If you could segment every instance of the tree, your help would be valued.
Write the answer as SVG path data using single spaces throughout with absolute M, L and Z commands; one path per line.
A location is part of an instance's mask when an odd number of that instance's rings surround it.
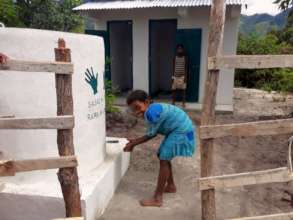
M 273 30 L 265 36 L 260 36 L 253 34 L 246 36 L 240 34 L 239 37 L 238 48 L 237 50 L 238 54 L 254 55 L 259 54 L 293 54 L 293 7 L 289 8 L 293 5 L 293 0 L 276 0 L 275 3 L 280 5 L 278 6 L 283 10 L 290 10 L 285 27 L 281 30 Z M 236 86 L 246 87 L 251 88 L 256 88 L 268 90 L 272 90 L 288 92 L 293 92 L 293 69 L 268 69 L 246 70 L 236 70 L 235 78 L 235 82 Z
M 275 1 L 274 3 L 279 5 L 279 8 L 283 10 L 285 10 L 292 6 L 293 6 L 293 0 L 275 0 Z
M 61 0 L 59 6 L 60 10 L 59 10 L 60 12 L 63 16 L 64 21 L 63 24 L 63 28 L 65 31 L 69 30 L 77 32 L 81 32 L 80 31 L 83 27 L 83 19 L 77 13 L 72 11 L 73 8 L 80 5 L 83 2 L 80 0 Z
M 12 26 L 16 27 L 23 26 L 31 28 L 44 29 L 64 31 L 73 32 L 79 32 L 83 31 L 83 19 L 79 15 L 72 11 L 72 7 L 73 8 L 81 4 L 81 0 L 0 0 L 0 21 L 4 22 L 8 26 Z
M 18 15 L 17 8 L 14 3 L 13 0 L 1 0 L 0 3 L 0 22 L 2 22 L 6 25 L 9 26 L 20 26 L 22 25 L 18 17 Z
M 286 10 L 290 10 L 288 15 L 285 27 L 281 30 L 277 31 L 276 30 L 274 34 L 278 37 L 280 42 L 285 42 L 290 45 L 291 45 L 291 50 L 286 53 L 293 53 L 293 7 Z M 290 0 L 285 4 L 293 4 L 293 0 Z M 291 3 L 289 2 L 291 1 Z
M 235 82 L 236 86 L 251 88 L 256 88 L 268 90 L 286 91 L 293 92 L 293 77 L 292 70 L 288 69 L 261 69 L 253 70 L 237 69 L 235 76 Z M 263 54 L 281 54 L 285 52 L 292 51 L 292 47 L 286 42 L 280 41 L 279 37 L 272 32 L 263 37 L 253 34 L 246 36 L 240 34 L 239 38 L 238 47 L 238 54 L 252 55 Z
M 83 25 L 82 19 L 79 15 L 72 11 L 72 8 L 76 7 L 76 6 L 81 4 L 81 0 L 22 0 L 18 0 L 17 4 L 21 10 L 20 11 L 19 15 L 27 27 L 45 29 L 65 31 L 72 31 L 77 32 L 81 29 L 82 23 Z

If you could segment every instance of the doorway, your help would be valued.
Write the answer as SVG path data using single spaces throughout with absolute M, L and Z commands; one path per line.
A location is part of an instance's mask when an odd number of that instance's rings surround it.
M 108 21 L 108 28 L 110 47 L 110 57 L 109 61 L 110 63 L 111 79 L 113 88 L 117 89 L 120 93 L 126 92 L 133 89 L 133 64 L 132 60 L 133 55 L 132 22 L 130 21 Z
M 191 102 L 198 102 L 199 98 L 199 90 L 200 70 L 201 54 L 202 34 L 202 30 L 200 29 L 178 29 L 176 33 L 176 45 L 181 43 L 184 47 L 186 54 L 188 57 L 188 71 L 187 84 L 186 97 L 186 101 Z
M 172 19 L 170 20 L 150 20 L 149 25 L 149 90 L 151 96 L 166 95 L 170 95 L 171 93 L 173 65 L 173 58 L 176 39 L 177 19 Z

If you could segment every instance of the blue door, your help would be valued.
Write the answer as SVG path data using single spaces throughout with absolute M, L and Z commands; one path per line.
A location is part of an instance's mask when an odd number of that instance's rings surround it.
M 176 33 L 176 46 L 177 44 L 181 44 L 183 45 L 188 57 L 188 63 L 189 61 L 188 69 L 187 90 L 186 94 L 186 98 L 188 102 L 198 102 L 199 96 L 199 91 L 200 69 L 201 45 L 202 39 L 202 33 L 201 29 L 178 29 Z

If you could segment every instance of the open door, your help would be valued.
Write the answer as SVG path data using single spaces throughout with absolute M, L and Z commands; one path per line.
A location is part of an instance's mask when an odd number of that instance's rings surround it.
M 187 89 L 186 94 L 186 101 L 191 102 L 198 102 L 199 96 L 199 87 L 200 73 L 200 69 L 201 45 L 202 33 L 201 29 L 178 29 L 176 33 L 176 45 L 178 44 L 182 44 L 188 57 L 189 64 L 188 69 Z

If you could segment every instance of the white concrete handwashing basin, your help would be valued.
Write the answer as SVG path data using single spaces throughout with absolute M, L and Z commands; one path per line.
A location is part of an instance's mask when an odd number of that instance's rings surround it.
M 73 82 L 73 91 L 75 126 L 73 131 L 75 152 L 78 160 L 78 171 L 83 210 L 83 213 L 87 220 L 94 220 L 96 215 L 101 214 L 112 196 L 117 185 L 127 169 L 129 161 L 129 154 L 121 152 L 127 140 L 120 138 L 118 143 L 106 144 L 105 119 L 105 107 L 103 74 L 104 70 L 104 44 L 101 38 L 87 35 L 30 29 L 0 28 L 0 51 L 13 59 L 39 61 L 54 61 L 54 49 L 57 45 L 58 38 L 64 38 L 67 47 L 71 49 L 71 58 L 74 65 Z M 57 170 L 47 170 L 22 173 L 12 177 L 0 177 L 0 220 L 46 220 L 65 216 L 64 204 L 60 186 L 56 174 Z M 42 73 L 30 73 L 1 71 L 0 78 L 0 115 L 13 115 L 17 117 L 33 117 L 56 116 L 56 102 L 55 79 L 54 74 Z M 0 130 L 0 159 L 28 159 L 52 157 L 58 156 L 57 139 L 57 130 Z M 85 80 L 85 73 L 88 69 L 93 76 L 94 83 L 90 83 Z

